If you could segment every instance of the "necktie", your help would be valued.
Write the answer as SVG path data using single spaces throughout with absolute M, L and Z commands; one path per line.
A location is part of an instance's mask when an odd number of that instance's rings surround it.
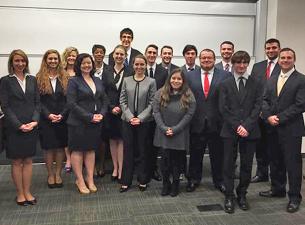
M 151 66 L 150 68 L 149 71 L 149 76 L 152 78 L 154 78 L 153 74 L 153 70 Z
M 124 61 L 124 66 L 127 67 L 129 65 L 128 60 L 126 57 Z
M 189 66 L 188 71 L 193 71 L 194 69 L 195 68 L 190 68 Z
M 245 87 L 244 80 L 245 78 L 241 76 L 240 78 L 239 76 L 239 94 L 241 97 L 244 96 L 245 92 Z
M 270 61 L 267 67 L 266 72 L 266 79 L 269 79 L 271 74 L 270 75 L 271 70 L 271 66 L 273 62 L 274 61 Z
M 279 96 L 280 93 L 287 79 L 287 77 L 283 75 L 280 75 L 278 79 L 277 86 L 277 95 Z
M 206 99 L 208 96 L 210 86 L 208 76 L 209 73 L 208 72 L 204 72 L 204 94 Z
M 230 65 L 227 63 L 225 66 L 225 71 L 229 72 Z

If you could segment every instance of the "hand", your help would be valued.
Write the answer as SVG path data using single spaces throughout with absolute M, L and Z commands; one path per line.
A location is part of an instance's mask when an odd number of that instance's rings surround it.
M 240 125 L 237 129 L 237 134 L 242 137 L 246 137 L 250 134 L 249 133 L 244 127 Z
M 121 113 L 121 111 L 120 107 L 117 106 L 112 109 L 112 113 L 116 115 L 120 113 Z
M 173 136 L 173 134 L 174 134 L 172 129 L 170 128 L 171 127 L 167 128 L 166 132 L 166 136 Z
M 21 129 L 23 133 L 24 132 L 28 132 L 32 131 L 34 127 L 38 125 L 38 123 L 33 121 L 34 122 L 32 122 L 25 124 L 22 125 L 22 127 L 21 125 L 19 129 Z
M 94 114 L 92 119 L 91 122 L 96 123 L 102 122 L 100 121 L 103 119 L 103 115 L 101 114 Z
M 53 123 L 57 123 L 61 121 L 63 117 L 61 114 L 55 115 L 57 114 L 50 114 L 49 116 L 49 119 L 52 118 L 51 121 Z M 52 115 L 52 117 L 50 117 L 50 115 Z
M 131 125 L 135 126 L 140 125 L 141 122 L 139 118 L 135 117 L 134 117 L 131 119 L 130 120 Z
M 267 119 L 269 123 L 271 126 L 275 126 L 279 125 L 279 118 L 275 115 L 273 115 L 267 118 Z
M 52 122 L 57 120 L 57 115 L 55 114 L 49 114 L 48 117 L 48 119 L 52 121 Z

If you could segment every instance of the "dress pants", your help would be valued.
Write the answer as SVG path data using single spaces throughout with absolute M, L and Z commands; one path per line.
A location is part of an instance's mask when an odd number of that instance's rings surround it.
M 302 160 L 301 151 L 302 137 L 295 137 L 287 135 L 280 135 L 276 132 L 272 132 L 269 137 L 272 144 L 270 144 L 270 164 L 271 174 L 270 172 L 271 180 L 271 190 L 275 193 L 286 193 L 286 184 L 287 180 L 286 171 L 288 174 L 289 188 L 288 195 L 290 200 L 301 200 L 302 197 L 300 193 L 301 189 L 302 177 Z
M 151 153 L 150 164 L 150 176 L 152 177 L 154 173 L 158 168 L 157 163 L 157 159 L 159 151 L 159 148 L 153 145 L 153 141 L 156 127 L 156 125 L 155 121 L 151 121 L 150 124 L 150 129 L 149 134 L 147 138 L 149 139 L 150 143 L 147 147 L 150 148 Z
M 182 169 L 181 165 L 185 164 L 186 151 L 182 150 L 164 149 L 162 149 L 162 155 L 161 168 L 163 179 L 163 181 L 168 182 L 171 174 L 172 176 L 173 181 L 179 181 L 180 174 L 183 172 Z
M 149 161 L 151 157 L 150 154 L 149 142 L 148 137 L 150 129 L 150 123 L 148 122 L 139 124 L 141 125 L 134 126 L 127 122 L 123 122 L 122 127 L 123 125 L 123 138 L 124 148 L 122 176 L 122 185 L 130 186 L 132 184 L 133 174 L 135 170 L 137 174 L 137 179 L 140 184 L 147 184 L 150 180 Z
M 203 158 L 207 146 L 208 146 L 213 181 L 214 185 L 218 185 L 223 183 L 223 144 L 222 140 L 219 135 L 220 134 L 215 132 L 211 133 L 204 132 L 200 133 L 191 133 L 190 142 L 191 142 L 190 147 L 190 155 L 189 168 L 188 173 L 189 171 L 188 178 L 194 183 L 200 184 L 202 178 Z
M 251 175 L 253 159 L 254 154 L 256 146 L 256 141 L 252 140 L 247 140 L 243 138 L 235 137 L 237 138 L 223 138 L 224 150 L 224 184 L 226 188 L 225 196 L 230 198 L 234 196 L 234 174 L 235 164 L 234 157 L 237 143 L 239 144 L 240 158 L 240 173 L 239 184 L 236 190 L 237 194 L 241 196 L 245 196 L 247 192 L 247 189 L 250 183 L 251 179 Z

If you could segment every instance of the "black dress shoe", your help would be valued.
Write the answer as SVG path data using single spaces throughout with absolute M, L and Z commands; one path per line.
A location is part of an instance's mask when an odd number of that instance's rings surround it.
M 27 200 L 18 202 L 17 200 L 17 196 L 15 199 L 16 204 L 20 206 L 28 206 L 29 204 Z
M 238 196 L 237 198 L 237 202 L 239 206 L 239 208 L 243 210 L 247 210 L 249 209 L 249 205 L 247 200 L 245 196 Z
M 255 176 L 251 179 L 251 183 L 268 182 L 269 181 L 268 177 L 264 176 L 259 176 L 257 175 Z
M 153 179 L 157 181 L 162 181 L 162 177 L 161 176 L 157 170 L 156 169 L 153 173 L 152 178 Z
M 58 188 L 62 188 L 63 186 L 63 182 L 59 183 L 55 183 L 55 187 Z
M 189 181 L 187 184 L 186 189 L 187 192 L 192 192 L 196 190 L 196 189 L 199 185 L 200 184 L 196 184 L 194 183 Z
M 226 189 L 224 185 L 225 184 L 218 184 L 214 186 L 216 187 L 215 188 L 219 190 L 221 193 L 225 193 Z
M 170 194 L 171 190 L 171 183 L 170 182 L 168 183 L 163 183 L 162 191 L 161 192 L 161 196 L 166 196 Z
M 121 186 L 119 190 L 120 193 L 127 192 L 129 190 L 129 186 L 125 187 Z
M 284 192 L 282 192 L 276 193 L 271 190 L 267 190 L 269 191 L 263 191 L 259 192 L 259 196 L 264 197 L 270 197 L 268 198 L 276 197 L 283 198 L 281 197 L 286 197 L 286 193 Z
M 225 198 L 224 206 L 224 210 L 225 212 L 231 214 L 232 212 L 233 214 L 235 209 L 234 202 L 233 198 Z
M 143 185 L 139 184 L 138 187 L 141 192 L 142 192 L 146 191 L 147 187 L 147 184 Z
M 119 176 L 115 176 L 111 175 L 111 181 L 113 182 L 117 181 L 118 177 Z
M 27 203 L 30 205 L 36 205 L 37 203 L 37 199 L 35 198 L 31 200 L 27 200 Z
M 177 181 L 173 181 L 172 185 L 171 186 L 171 194 L 170 192 L 171 197 L 176 197 L 179 193 L 179 180 Z
M 301 201 L 289 201 L 288 205 L 287 206 L 287 212 L 292 213 L 297 212 L 299 210 L 300 202 Z
M 57 187 L 56 184 L 56 183 L 51 184 L 47 182 L 48 188 L 53 189 Z

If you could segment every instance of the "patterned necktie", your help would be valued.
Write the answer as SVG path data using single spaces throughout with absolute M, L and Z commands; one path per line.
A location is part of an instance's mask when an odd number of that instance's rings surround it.
M 271 68 L 273 61 L 270 61 L 267 67 L 266 72 L 266 79 L 269 79 L 271 74 L 270 71 L 271 73 Z
M 154 78 L 153 74 L 153 70 L 151 66 L 150 68 L 149 71 L 149 76 L 152 78 Z
M 128 67 L 129 63 L 128 64 L 128 59 L 126 57 L 124 61 L 124 66 L 127 67 Z
M 225 66 L 225 71 L 229 72 L 230 65 L 227 63 Z
M 280 75 L 278 79 L 277 86 L 277 95 L 279 96 L 282 89 L 287 79 L 287 76 L 283 75 Z
M 209 73 L 208 72 L 204 72 L 204 94 L 206 99 L 208 96 L 209 91 L 210 87 L 208 76 Z

